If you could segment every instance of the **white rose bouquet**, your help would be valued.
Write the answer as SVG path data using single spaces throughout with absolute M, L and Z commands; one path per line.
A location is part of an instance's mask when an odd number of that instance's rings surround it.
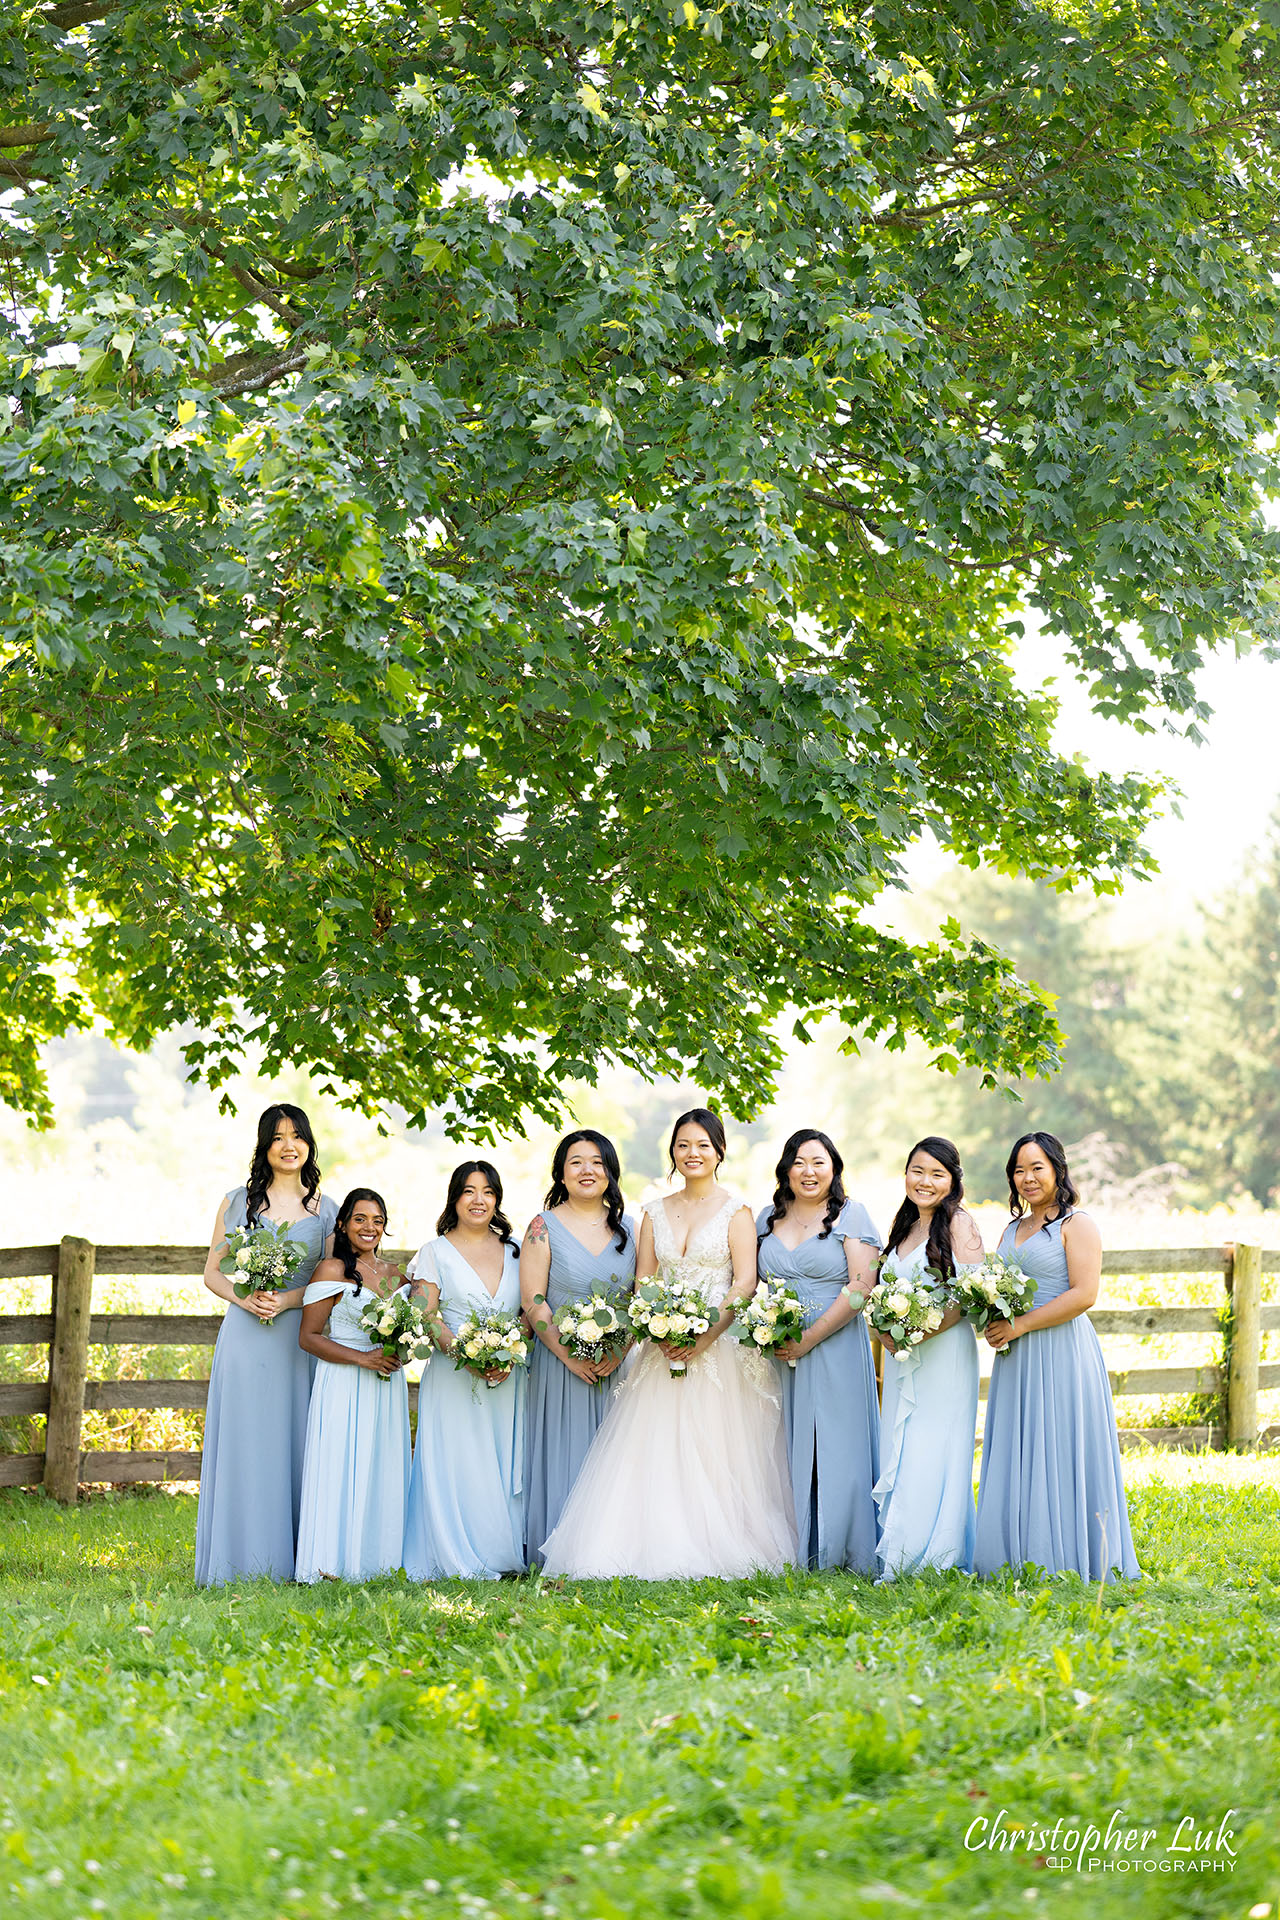
M 473 1309 L 457 1328 L 451 1352 L 455 1368 L 480 1376 L 490 1388 L 500 1386 L 513 1368 L 526 1363 L 529 1349 L 527 1336 L 519 1318 L 499 1309 Z
M 572 1357 L 594 1363 L 602 1362 L 625 1348 L 631 1336 L 631 1325 L 627 1306 L 621 1297 L 597 1288 L 585 1298 L 567 1302 L 550 1315 L 562 1345 Z
M 760 1277 L 754 1296 L 737 1312 L 734 1330 L 739 1341 L 763 1351 L 769 1351 L 803 1338 L 806 1325 L 803 1306 L 794 1289 L 771 1274 Z M 792 1358 L 787 1364 L 794 1369 L 796 1362 Z
M 252 1228 L 234 1229 L 227 1234 L 227 1253 L 219 1260 L 219 1270 L 231 1276 L 235 1296 L 243 1300 L 255 1293 L 284 1291 L 294 1284 L 294 1275 L 308 1253 L 306 1242 L 290 1237 L 287 1223 L 264 1222 Z M 259 1320 L 259 1325 L 267 1329 L 274 1324 L 271 1320 Z
M 947 1289 L 948 1303 L 955 1306 L 981 1333 L 995 1319 L 1013 1320 L 1016 1315 L 1028 1312 L 1034 1303 L 1037 1283 L 1018 1266 L 997 1254 L 988 1254 L 978 1266 L 958 1268 Z M 1007 1344 L 996 1351 L 1001 1357 L 1010 1350 Z
M 672 1271 L 660 1269 L 655 1276 L 637 1283 L 629 1308 L 629 1315 L 636 1337 L 689 1349 L 720 1317 L 719 1309 L 711 1305 L 690 1281 Z M 683 1378 L 687 1372 L 686 1360 L 668 1358 L 669 1370 L 672 1378 Z
M 871 1330 L 890 1343 L 897 1359 L 904 1360 L 911 1349 L 922 1342 L 926 1334 L 936 1332 L 941 1325 L 948 1302 L 945 1288 L 931 1270 L 927 1269 L 921 1274 L 905 1278 L 892 1273 L 880 1278 L 867 1299 L 866 1314 Z
M 431 1350 L 425 1313 L 421 1304 L 411 1299 L 401 1290 L 384 1297 L 372 1292 L 360 1312 L 360 1325 L 370 1338 L 373 1347 L 405 1364 L 409 1359 L 429 1357 Z M 379 1379 L 386 1380 L 389 1376 L 379 1374 Z

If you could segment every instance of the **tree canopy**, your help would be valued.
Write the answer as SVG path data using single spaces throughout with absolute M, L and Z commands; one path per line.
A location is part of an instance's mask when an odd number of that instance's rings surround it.
M 1034 608 L 1108 712 L 1142 726 L 1163 712 L 1197 723 L 1196 665 L 1210 647 L 1275 636 L 1277 539 L 1259 517 L 1280 393 L 1274 242 L 1278 7 L 949 4 L 503 0 L 227 0 L 221 7 L 72 0 L 13 8 L 0 34 L 0 165 L 8 409 L 0 409 L 1 1096 L 44 1119 L 41 1038 L 95 1019 L 132 1046 L 185 1026 L 191 1066 L 218 1085 L 247 1046 L 350 1084 L 368 1107 L 444 1108 L 480 1131 L 555 1112 L 560 1085 L 611 1058 L 650 1074 L 688 1070 L 744 1115 L 768 1096 L 783 1008 L 904 1039 L 993 1077 L 1051 1070 L 1060 1038 L 1046 1000 L 995 948 L 948 923 L 916 945 L 878 928 L 876 902 L 926 830 L 967 863 L 1106 889 L 1141 867 L 1150 782 L 1093 773 L 1052 750 L 1052 702 L 1018 688 L 1009 661 L 1010 619 Z

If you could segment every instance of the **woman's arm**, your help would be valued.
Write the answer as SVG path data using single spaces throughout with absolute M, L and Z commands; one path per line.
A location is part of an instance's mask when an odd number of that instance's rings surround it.
M 648 1212 L 644 1211 L 642 1215 L 639 1239 L 637 1244 L 636 1277 L 637 1283 L 652 1278 L 657 1272 L 658 1266 L 652 1219 Z
M 438 1285 L 430 1281 L 420 1283 L 415 1279 L 411 1294 L 417 1295 L 421 1284 L 426 1313 L 433 1342 L 442 1353 L 450 1353 L 455 1345 L 455 1336 L 439 1311 L 440 1290 Z
M 271 1321 L 280 1310 L 281 1295 L 259 1291 L 242 1298 L 236 1295 L 231 1277 L 220 1270 L 219 1262 L 227 1253 L 226 1213 L 232 1196 L 226 1195 L 217 1214 L 203 1276 L 203 1282 L 207 1289 L 232 1306 L 243 1309 L 261 1321 Z M 301 1289 L 296 1296 L 301 1301 Z
M 346 1346 L 329 1338 L 324 1332 L 336 1296 L 329 1296 L 303 1305 L 299 1341 L 302 1349 L 322 1359 L 338 1364 L 356 1365 L 388 1376 L 401 1369 L 399 1357 L 385 1355 L 381 1350 L 361 1351 Z M 326 1260 L 318 1265 L 313 1282 L 345 1279 L 341 1264 L 334 1260 Z
M 998 1348 L 1027 1333 L 1066 1323 L 1088 1311 L 1096 1301 L 1100 1283 L 1102 1249 L 1100 1230 L 1087 1214 L 1073 1214 L 1062 1228 L 1062 1242 L 1068 1268 L 1068 1286 L 1061 1294 L 1009 1322 L 1004 1320 L 992 1321 L 985 1331 L 988 1344 Z
M 598 1377 L 591 1363 L 570 1355 L 560 1342 L 550 1307 L 546 1297 L 550 1270 L 550 1250 L 548 1229 L 542 1215 L 537 1214 L 527 1230 L 520 1254 L 520 1280 L 522 1309 L 535 1335 L 574 1375 L 587 1384 L 594 1384 Z

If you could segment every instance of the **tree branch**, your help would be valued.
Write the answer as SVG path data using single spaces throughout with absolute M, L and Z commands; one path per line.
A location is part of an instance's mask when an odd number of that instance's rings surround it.
M 251 353 L 236 355 L 205 370 L 205 376 L 219 397 L 230 398 L 263 390 L 302 368 L 306 364 L 307 350 L 303 348 L 286 353 L 259 354 Z
M 50 123 L 45 122 L 40 124 L 32 123 L 8 127 L 0 127 L 0 148 L 9 147 L 26 147 L 41 144 L 54 137 L 54 131 Z

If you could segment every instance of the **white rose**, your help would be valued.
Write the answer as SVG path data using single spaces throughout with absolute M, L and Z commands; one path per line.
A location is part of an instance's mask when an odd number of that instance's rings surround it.
M 670 1316 L 658 1313 L 651 1315 L 648 1321 L 648 1330 L 656 1339 L 661 1340 L 667 1336 L 671 1326 Z
M 932 1309 L 928 1314 L 926 1323 L 928 1330 L 935 1331 L 941 1324 L 943 1316 L 942 1312 L 937 1309 Z
M 768 1329 L 762 1327 L 755 1330 L 753 1337 L 754 1341 L 761 1346 L 766 1346 L 770 1344 L 770 1334 Z
M 909 1335 L 909 1340 L 911 1344 L 919 1344 L 923 1338 L 923 1332 L 919 1330 L 912 1330 Z
M 595 1344 L 602 1338 L 604 1330 L 595 1318 L 587 1318 L 580 1322 L 578 1328 L 578 1337 L 584 1344 Z
M 899 1317 L 906 1314 L 910 1307 L 910 1299 L 904 1292 L 895 1292 L 890 1295 L 885 1303 L 887 1310 L 891 1313 Z

